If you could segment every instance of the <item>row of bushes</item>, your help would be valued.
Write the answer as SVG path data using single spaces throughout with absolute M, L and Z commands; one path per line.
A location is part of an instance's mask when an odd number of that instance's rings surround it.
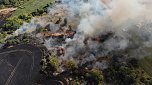
M 5 40 L 6 43 L 4 47 L 8 47 L 13 45 L 22 44 L 30 44 L 32 41 L 36 40 L 32 37 L 31 36 L 31 35 L 26 33 L 25 34 L 13 37 L 10 38 Z M 36 42 L 37 41 L 35 41 L 35 42 Z
M 17 18 L 9 18 L 5 21 L 7 22 L 2 26 L 3 31 L 12 31 L 12 32 L 18 29 L 23 23 L 24 22 L 30 22 L 30 21 L 32 17 L 33 16 L 29 15 L 24 14 L 22 15 L 21 15 Z

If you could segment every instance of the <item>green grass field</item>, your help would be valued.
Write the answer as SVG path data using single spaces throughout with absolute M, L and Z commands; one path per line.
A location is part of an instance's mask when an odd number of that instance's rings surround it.
M 140 60 L 139 65 L 140 63 L 140 65 L 143 69 L 144 70 L 151 76 L 152 76 L 152 55 L 149 56 L 144 58 Z M 151 48 L 149 49 L 147 50 L 151 52 L 152 52 L 152 48 Z
M 37 10 L 37 9 L 41 9 L 48 4 L 52 3 L 54 0 L 29 0 L 29 1 L 19 7 L 18 8 L 12 15 L 11 18 L 16 17 L 17 17 L 22 14 L 28 14 L 33 12 Z

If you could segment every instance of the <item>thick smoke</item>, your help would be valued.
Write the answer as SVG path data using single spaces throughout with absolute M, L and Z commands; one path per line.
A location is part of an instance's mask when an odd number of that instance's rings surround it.
M 80 24 L 79 24 L 77 29 L 77 33 L 72 41 L 72 46 L 68 47 L 66 50 L 66 54 L 64 58 L 66 57 L 71 58 L 71 56 L 75 57 L 84 57 L 82 61 L 83 63 L 85 62 L 89 62 L 90 58 L 94 59 L 98 57 L 106 56 L 111 52 L 115 51 L 118 52 L 122 50 L 127 50 L 129 55 L 133 56 L 134 57 L 140 57 L 140 58 L 149 53 L 145 52 L 145 48 L 150 47 L 151 47 L 152 41 L 151 43 L 152 28 L 151 17 L 150 12 L 151 8 L 147 9 L 147 5 L 145 1 L 144 2 L 137 0 L 129 0 L 125 1 L 119 0 L 115 0 L 108 3 L 103 2 L 100 0 L 95 0 L 97 1 L 91 0 L 87 0 L 89 1 L 80 5 L 74 5 L 79 7 L 78 13 L 81 18 L 80 19 Z M 113 32 L 114 36 L 101 44 L 90 40 L 87 45 L 86 47 L 83 42 L 86 37 L 90 36 L 90 37 L 98 35 L 99 35 L 106 32 Z M 69 1 L 69 8 L 70 8 L 74 7 L 71 4 L 74 1 Z M 97 65 L 95 64 L 95 66 L 99 66 Z M 77 4 L 80 4 L 80 0 L 79 3 Z M 72 9 L 75 10 L 77 9 Z
M 145 50 L 145 48 L 150 47 L 152 47 L 152 21 L 151 23 L 152 17 L 152 6 L 151 1 L 145 0 L 61 0 L 61 3 L 56 4 L 49 8 L 48 9 L 49 13 L 47 17 L 43 19 L 44 18 L 39 18 L 37 22 L 36 23 L 34 19 L 28 24 L 24 24 L 20 29 L 15 32 L 15 34 L 22 33 L 29 31 L 33 31 L 48 24 L 50 25 L 50 29 L 54 32 L 56 32 L 58 28 L 59 30 L 59 25 L 54 24 L 53 19 L 53 17 L 63 17 L 68 19 L 67 23 L 69 24 L 73 24 L 73 30 L 76 30 L 76 34 L 75 34 L 73 39 L 67 38 L 65 39 L 66 43 L 58 42 L 55 39 L 51 38 L 47 40 L 45 40 L 45 45 L 49 50 L 53 49 L 57 46 L 63 46 L 65 49 L 65 55 L 63 55 L 61 59 L 65 61 L 69 59 L 73 59 L 77 60 L 77 62 L 83 65 L 84 64 L 88 62 L 95 62 L 94 67 L 106 68 L 105 61 L 101 62 L 99 60 L 101 57 L 110 56 L 109 54 L 112 52 L 118 52 L 123 51 L 127 53 L 123 55 L 125 55 L 129 54 L 130 56 L 137 57 L 142 57 L 146 55 L 144 54 L 148 54 Z M 102 42 L 93 41 L 92 39 L 88 38 L 88 37 L 98 37 L 105 34 L 109 32 L 113 34 L 108 38 Z M 53 20 L 53 21 L 49 21 L 49 19 Z M 85 40 L 87 44 L 84 43 Z

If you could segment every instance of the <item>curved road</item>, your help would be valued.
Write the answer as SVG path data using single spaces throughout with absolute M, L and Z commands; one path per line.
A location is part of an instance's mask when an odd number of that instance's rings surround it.
M 32 45 L 18 45 L 16 46 L 8 49 L 4 49 L 0 50 L 0 85 L 31 85 L 35 82 L 39 80 L 40 77 L 39 72 L 39 65 L 42 55 L 42 53 L 40 49 L 39 48 Z

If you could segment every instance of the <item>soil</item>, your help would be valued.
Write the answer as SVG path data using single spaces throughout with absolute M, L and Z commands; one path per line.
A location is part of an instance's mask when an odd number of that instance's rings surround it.
M 12 13 L 18 8 L 4 8 L 6 9 L 1 9 L 0 12 L 0 27 L 4 24 L 6 19 L 12 15 Z

